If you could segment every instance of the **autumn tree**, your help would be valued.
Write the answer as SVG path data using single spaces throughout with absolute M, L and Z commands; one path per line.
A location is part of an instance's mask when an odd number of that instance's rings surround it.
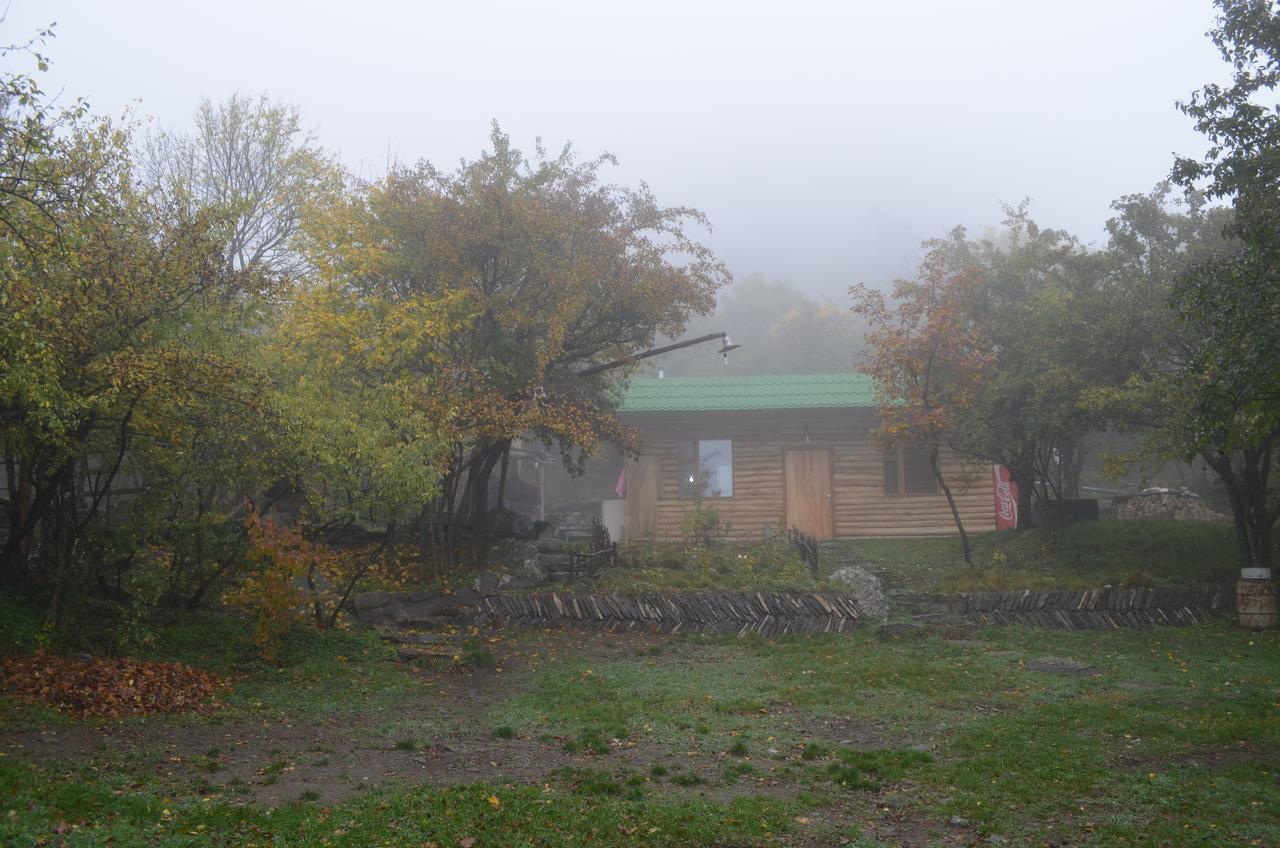
M 388 297 L 372 290 L 359 291 L 319 280 L 293 298 L 263 351 L 277 387 L 275 398 L 282 418 L 289 423 L 288 441 L 281 448 L 291 484 L 307 510 L 301 517 L 309 535 L 323 541 L 362 520 L 386 526 L 391 535 L 439 492 L 440 477 L 445 469 L 454 410 L 447 340 L 464 330 L 472 315 L 461 295 Z
M 204 217 L 170 216 L 135 189 L 128 128 L 89 118 L 81 105 L 60 113 L 49 108 L 35 85 L 10 79 L 1 139 L 0 159 L 24 165 L 7 184 L 0 247 L 0 449 L 5 465 L 8 531 L 0 550 L 0 579 L 48 602 L 51 619 L 58 616 L 70 594 L 91 585 L 99 594 L 120 590 L 118 576 L 134 562 L 144 546 L 112 541 L 121 502 L 113 496 L 132 459 L 150 447 L 165 445 L 189 411 L 207 398 L 220 397 L 243 419 L 255 407 L 261 384 L 246 363 L 234 359 L 198 329 L 230 303 L 241 303 L 246 276 L 228 273 L 219 259 L 219 248 Z
M 973 566 L 970 544 L 951 487 L 943 473 L 941 454 L 943 447 L 954 441 L 965 415 L 990 374 L 994 356 L 980 330 L 972 323 L 966 310 L 975 277 L 972 271 L 954 272 L 942 250 L 930 251 L 914 280 L 895 283 L 892 307 L 880 292 L 861 285 L 851 288 L 855 312 L 869 323 L 868 350 L 863 360 L 863 370 L 875 378 L 881 421 L 874 436 L 882 448 L 914 447 L 927 449 L 931 468 L 949 506 L 959 534 L 965 562 Z
M 273 101 L 265 95 L 255 98 L 237 93 L 216 104 L 205 97 L 197 107 L 193 132 L 161 129 L 147 135 L 141 146 L 142 177 L 160 203 L 190 216 L 199 213 L 211 216 L 220 229 L 224 261 L 230 270 L 256 272 L 266 281 L 294 280 L 307 268 L 293 242 L 305 209 L 324 195 L 341 189 L 341 174 L 330 155 L 318 145 L 313 135 L 303 128 L 298 108 Z
M 572 468 L 605 442 L 632 444 L 616 415 L 625 368 L 585 377 L 580 374 L 591 365 L 624 358 L 651 346 L 656 334 L 678 335 L 690 314 L 708 311 L 729 275 L 710 251 L 686 231 L 707 223 L 695 209 L 661 206 L 645 185 L 635 190 L 604 183 L 601 173 L 612 157 L 580 160 L 569 146 L 553 156 L 540 149 L 530 160 L 495 125 L 489 152 L 449 173 L 427 164 L 396 168 L 380 181 L 357 186 L 350 197 L 308 225 L 309 255 L 327 286 L 352 295 L 356 307 L 441 302 L 457 297 L 468 320 L 431 345 L 431 359 L 421 359 L 416 401 L 450 412 L 439 420 L 447 450 L 437 498 L 420 516 L 428 544 L 448 554 L 460 525 L 484 533 L 488 521 L 490 482 L 517 436 L 530 436 L 559 449 Z

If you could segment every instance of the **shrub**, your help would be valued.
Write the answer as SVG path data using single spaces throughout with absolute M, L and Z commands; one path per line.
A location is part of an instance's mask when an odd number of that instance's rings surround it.
M 685 548 L 690 551 L 714 548 L 726 538 L 731 529 L 730 525 L 721 521 L 719 511 L 713 507 L 704 507 L 701 498 L 696 498 L 691 509 L 686 512 L 682 520 L 681 533 Z

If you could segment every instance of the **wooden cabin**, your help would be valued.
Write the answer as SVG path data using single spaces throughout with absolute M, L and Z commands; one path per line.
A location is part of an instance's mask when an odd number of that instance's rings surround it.
M 625 539 L 677 539 L 683 519 L 699 493 L 704 507 L 714 507 L 737 539 L 761 538 L 783 518 L 787 524 L 821 539 L 955 534 L 953 517 L 922 450 L 881 450 L 870 439 L 878 419 L 872 379 L 856 373 L 712 378 L 634 378 L 622 404 L 622 421 L 640 431 L 643 447 L 640 459 L 625 466 Z M 948 453 L 943 455 L 943 473 L 957 500 L 967 531 L 994 530 L 996 508 L 991 465 L 963 462 Z

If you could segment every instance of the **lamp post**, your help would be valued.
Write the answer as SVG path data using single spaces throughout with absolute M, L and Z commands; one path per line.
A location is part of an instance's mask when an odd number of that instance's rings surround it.
M 593 366 L 578 372 L 577 376 L 586 377 L 624 366 L 644 359 L 718 339 L 722 340 L 722 346 L 717 352 L 724 356 L 727 365 L 727 353 L 738 348 L 742 345 L 732 343 L 727 333 L 723 332 L 717 332 L 656 348 L 618 360 Z

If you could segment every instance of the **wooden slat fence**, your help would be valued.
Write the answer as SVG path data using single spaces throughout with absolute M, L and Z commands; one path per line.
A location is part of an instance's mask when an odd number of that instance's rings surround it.
M 666 632 L 689 632 L 775 635 L 800 633 L 843 632 L 853 627 L 863 615 L 854 598 L 836 593 L 804 592 L 715 592 L 626 595 L 599 593 L 554 593 L 489 595 L 482 600 L 481 609 L 486 616 L 503 623 L 536 627 L 568 625 L 611 630 L 640 628 Z

